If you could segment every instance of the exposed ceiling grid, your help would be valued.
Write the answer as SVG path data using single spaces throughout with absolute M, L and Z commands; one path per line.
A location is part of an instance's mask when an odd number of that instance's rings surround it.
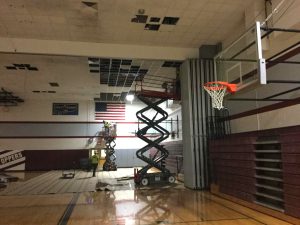
M 140 45 L 185 47 L 196 48 L 204 44 L 215 44 L 227 38 L 237 25 L 243 23 L 243 16 L 245 9 L 249 4 L 253 4 L 253 0 L 62 0 L 0 0 L 0 37 L 24 38 L 88 42 L 129 44 Z M 149 60 L 127 59 L 132 60 L 131 65 L 122 65 L 115 62 L 126 59 L 109 59 L 109 72 L 101 71 L 100 64 L 98 68 L 99 72 L 91 73 L 87 64 L 87 58 L 83 57 L 48 56 L 7 54 L 0 57 L 0 73 L 1 85 L 28 99 L 32 98 L 89 99 L 99 97 L 103 100 L 115 99 L 123 100 L 127 93 L 134 89 L 135 81 L 138 77 L 140 71 L 144 71 L 143 77 L 145 82 L 156 83 L 159 87 L 167 78 L 176 78 L 176 69 L 181 63 L 167 62 L 160 60 Z M 5 66 L 13 66 L 13 64 L 34 65 L 39 71 L 22 70 L 7 70 Z M 146 23 L 131 22 L 138 15 L 147 16 Z M 179 18 L 173 26 L 163 22 L 166 17 Z M 145 30 L 145 24 L 154 25 L 161 25 L 157 31 Z M 58 83 L 60 87 L 51 87 L 48 83 Z M 115 65 L 120 65 L 111 67 L 113 60 Z M 98 71 L 94 66 L 93 70 Z M 31 91 L 41 91 L 36 93 Z

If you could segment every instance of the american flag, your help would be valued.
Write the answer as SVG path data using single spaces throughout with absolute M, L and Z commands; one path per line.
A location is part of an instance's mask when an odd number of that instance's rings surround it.
M 95 120 L 100 121 L 104 120 L 115 121 L 121 121 L 125 120 L 125 104 L 123 103 L 107 103 L 95 102 Z

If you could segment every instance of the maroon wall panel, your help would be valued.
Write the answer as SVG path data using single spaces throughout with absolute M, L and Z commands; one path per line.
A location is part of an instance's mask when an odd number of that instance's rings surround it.
M 285 152 L 282 155 L 282 159 L 283 163 L 291 164 L 295 164 L 300 165 L 300 151 L 299 149 L 299 153 L 295 154 L 297 153 L 293 154 L 289 154 Z
M 210 148 L 210 152 L 219 153 L 219 152 L 223 152 L 227 153 L 229 152 L 231 153 L 236 152 L 240 152 L 244 153 L 249 152 L 253 152 L 254 148 L 254 146 L 253 145 L 246 144 L 244 145 L 233 145 L 231 146 L 227 145 L 219 147 L 221 146 L 219 145 L 211 145 Z
M 253 202 L 254 200 L 254 199 L 253 195 L 239 190 L 235 189 L 231 187 L 224 186 L 220 186 L 220 191 L 226 194 L 231 195 L 235 197 L 239 198 L 246 201 Z
M 78 168 L 80 167 L 79 160 L 82 158 L 87 158 L 89 155 L 89 151 L 85 149 L 81 150 L 25 150 L 26 161 L 25 164 L 25 170 L 29 171 L 48 170 L 52 170 L 73 168 L 74 166 L 73 162 L 75 163 L 75 167 Z
M 284 193 L 285 193 L 292 196 L 299 197 L 300 199 L 300 186 L 291 185 L 287 184 L 284 184 Z
M 285 213 L 288 215 L 300 218 L 300 211 L 298 207 L 296 207 L 285 204 Z
M 298 208 L 300 208 L 300 197 L 296 197 L 291 195 L 285 194 L 284 198 L 285 202 L 285 204 Z
M 221 193 L 222 192 L 244 200 L 252 202 L 255 199 L 254 194 L 256 190 L 255 185 L 255 161 L 254 163 L 255 155 L 255 143 L 258 138 L 262 137 L 266 138 L 271 137 L 277 137 L 281 145 L 283 178 L 284 201 L 285 214 L 293 216 L 300 217 L 300 126 L 295 126 L 289 127 L 259 131 L 241 133 L 229 135 L 223 139 L 211 140 L 209 145 L 212 169 L 214 176 L 214 181 L 219 185 Z
M 252 177 L 252 179 L 255 175 L 255 171 L 254 169 L 242 168 L 237 169 L 234 167 L 221 167 L 223 168 L 217 167 L 216 170 L 218 171 L 215 171 L 219 174 L 225 173 L 229 175 L 227 176 L 234 175 L 238 175 L 246 177 Z

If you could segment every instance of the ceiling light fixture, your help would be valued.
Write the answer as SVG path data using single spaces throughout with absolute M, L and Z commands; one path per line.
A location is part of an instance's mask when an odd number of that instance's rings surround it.
M 143 15 L 145 13 L 145 9 L 141 9 L 143 8 L 139 9 L 138 10 L 138 14 Z
M 129 93 L 126 97 L 126 100 L 131 102 L 131 104 L 134 99 L 134 95 L 130 94 Z

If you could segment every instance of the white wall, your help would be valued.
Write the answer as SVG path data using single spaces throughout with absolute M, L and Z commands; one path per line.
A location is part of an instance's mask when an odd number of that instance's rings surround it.
M 269 129 L 276 128 L 293 126 L 300 125 L 300 105 L 296 105 L 292 106 L 276 110 L 263 113 L 256 115 L 249 116 L 238 119 L 232 120 L 231 123 L 231 127 L 232 133 L 236 133 L 252 131 Z
M 91 122 L 95 121 L 94 116 L 94 101 L 59 101 L 65 103 L 69 102 L 74 103 L 79 103 L 79 116 L 52 115 L 52 101 L 48 100 L 47 101 L 33 100 L 28 100 L 16 107 L 10 107 L 8 108 L 0 107 L 0 121 L 48 121 L 52 122 L 56 121 L 83 122 Z M 69 149 L 84 149 L 92 146 L 87 146 L 87 139 L 83 138 L 72 138 L 64 139 L 60 138 L 58 139 L 53 138 L 49 139 L 0 139 L 0 149 L 20 149 L 41 150 L 46 149 L 50 150 Z M 116 140 L 117 145 L 116 148 L 126 149 L 138 148 L 142 146 L 143 142 L 137 138 L 120 138 Z M 136 111 L 143 106 L 139 104 L 128 104 L 126 107 L 125 117 L 127 122 L 136 122 L 137 120 L 135 115 Z M 137 129 L 137 125 L 133 124 L 120 124 L 118 127 L 118 134 L 123 136 L 134 135 L 134 131 Z M 82 136 L 88 135 L 89 124 L 83 125 Z M 99 130 L 102 128 L 101 121 L 99 124 Z M 74 131 L 70 130 L 70 137 Z
M 234 120 L 231 121 L 232 131 L 235 133 L 247 131 L 261 130 L 275 128 L 291 126 L 300 125 L 300 115 L 299 111 L 300 107 L 299 105 L 292 106 L 275 110 Z M 299 86 L 299 84 L 267 84 L 246 93 L 239 95 L 238 93 L 233 97 L 258 98 L 265 98 L 269 96 L 295 88 Z M 299 80 L 300 65 L 279 64 L 267 70 L 268 80 Z M 240 101 L 226 101 L 226 106 L 230 111 L 231 115 L 237 114 L 243 112 L 254 109 L 278 103 L 279 102 Z M 294 91 L 284 95 L 279 96 L 276 98 L 287 99 L 292 99 L 300 97 L 300 90 Z M 298 56 L 293 58 L 293 60 L 299 60 L 300 56 Z

